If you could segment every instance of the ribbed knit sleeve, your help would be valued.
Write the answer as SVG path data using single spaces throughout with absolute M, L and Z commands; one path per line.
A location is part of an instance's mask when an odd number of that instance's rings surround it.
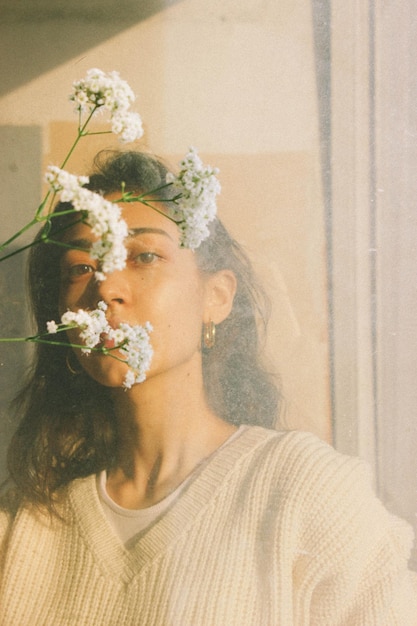
M 313 626 L 411 626 L 417 624 L 417 577 L 406 568 L 413 537 L 412 531 L 406 523 L 387 512 L 374 494 L 367 465 L 358 460 L 335 453 L 331 447 L 314 441 L 310 436 L 297 435 L 299 452 L 293 456 L 292 473 L 297 476 L 298 490 L 304 492 L 299 541 L 299 553 L 294 571 L 297 590 L 294 612 L 294 623 L 309 624 Z
M 9 535 L 13 522 L 14 517 L 19 505 L 19 501 L 13 489 L 0 495 L 0 584 L 3 571 L 3 565 L 5 556 L 7 551 Z
M 7 545 L 7 538 L 8 530 L 10 523 L 10 519 L 8 515 L 5 511 L 0 509 L 0 581 L 1 579 L 1 574 L 3 567 L 2 568 L 5 553 Z

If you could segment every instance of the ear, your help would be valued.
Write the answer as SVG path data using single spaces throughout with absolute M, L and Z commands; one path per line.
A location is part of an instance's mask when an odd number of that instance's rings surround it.
M 230 270 L 225 269 L 212 274 L 207 278 L 206 287 L 206 293 L 203 323 L 207 323 L 211 321 L 215 324 L 219 324 L 228 317 L 232 309 L 237 285 L 237 281 L 234 273 Z

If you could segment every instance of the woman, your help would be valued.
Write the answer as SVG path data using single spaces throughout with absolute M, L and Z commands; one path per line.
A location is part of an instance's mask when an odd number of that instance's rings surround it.
M 129 228 L 127 267 L 96 281 L 97 262 L 89 254 L 94 237 L 89 227 L 67 216 L 54 219 L 52 236 L 61 245 L 39 244 L 32 251 L 30 283 L 39 331 L 68 310 L 94 309 L 104 301 L 109 325 L 151 323 L 154 355 L 144 382 L 123 388 L 127 365 L 106 355 L 39 344 L 34 375 L 19 399 L 23 418 L 9 450 L 9 470 L 15 486 L 3 499 L 0 603 L 3 626 L 50 625 L 114 625 L 249 626 L 413 624 L 417 614 L 416 593 L 406 566 L 411 539 L 407 525 L 388 514 L 371 492 L 368 475 L 361 462 L 340 455 L 310 434 L 273 431 L 278 395 L 272 379 L 259 362 L 257 328 L 262 299 L 245 256 L 218 220 L 212 225 L 210 236 L 195 252 L 179 247 L 179 227 L 166 217 L 168 195 L 159 197 L 158 211 L 137 202 L 123 204 L 123 216 Z M 137 152 L 111 155 L 90 179 L 89 188 L 113 200 L 120 197 L 121 184 L 134 193 L 162 186 L 168 173 L 159 161 Z M 79 331 L 73 329 L 55 339 L 80 345 Z

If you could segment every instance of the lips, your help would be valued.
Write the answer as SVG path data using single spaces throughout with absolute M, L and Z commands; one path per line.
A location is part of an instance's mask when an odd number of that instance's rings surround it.
M 101 334 L 100 338 L 100 342 L 101 346 L 108 350 L 112 350 L 112 349 L 116 348 L 119 343 L 115 338 L 110 338 L 107 332 Z M 113 318 L 107 320 L 110 327 L 114 332 L 119 328 L 122 323 L 128 323 L 118 318 L 113 317 Z
M 105 348 L 109 350 L 113 349 L 115 346 L 115 340 L 113 339 L 108 338 L 107 335 L 105 335 L 101 337 L 101 345 Z

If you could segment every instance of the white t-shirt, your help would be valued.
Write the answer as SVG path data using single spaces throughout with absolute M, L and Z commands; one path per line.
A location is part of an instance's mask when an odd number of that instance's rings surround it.
M 194 475 L 209 458 L 211 459 L 213 455 L 211 455 L 197 466 L 193 472 L 172 492 L 166 497 L 154 505 L 140 509 L 129 509 L 119 506 L 109 495 L 106 488 L 107 478 L 107 472 L 104 470 L 97 475 L 97 487 L 99 498 L 106 516 L 124 545 L 128 547 L 130 541 L 152 524 L 156 519 L 163 515 L 170 506 L 179 496 L 191 480 Z M 242 433 L 246 426 L 242 425 L 213 454 L 215 454 L 222 448 L 227 445 Z

